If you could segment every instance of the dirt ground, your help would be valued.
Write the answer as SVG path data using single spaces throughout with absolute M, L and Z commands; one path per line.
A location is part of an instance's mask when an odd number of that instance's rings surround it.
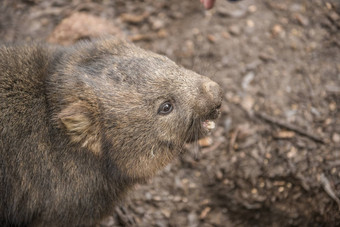
M 167 56 L 183 66 L 210 77 L 222 86 L 225 93 L 222 114 L 217 128 L 210 137 L 200 142 L 202 146 L 188 145 L 187 152 L 161 172 L 146 185 L 139 185 L 117 209 L 115 213 L 97 226 L 240 226 L 340 226 L 340 0 L 290 0 L 274 1 L 246 0 L 234 2 L 218 0 L 213 10 L 205 11 L 198 0 L 145 0 L 141 1 L 131 0 L 1 0 L 0 19 L 0 40 L 4 42 L 43 41 L 68 45 L 80 40 L 111 34 L 128 39 L 144 48 Z

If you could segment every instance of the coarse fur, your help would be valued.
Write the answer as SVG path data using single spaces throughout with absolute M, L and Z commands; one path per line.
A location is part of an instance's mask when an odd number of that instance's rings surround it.
M 93 225 L 112 211 L 114 206 L 134 184 L 144 182 L 166 165 L 182 150 L 185 143 L 196 140 L 208 131 L 201 125 L 203 121 L 217 118 L 222 97 L 220 87 L 209 79 L 177 65 L 165 57 L 141 49 L 129 43 L 111 38 L 88 42 L 83 42 L 67 48 L 40 44 L 35 44 L 0 47 L 0 226 L 84 226 Z M 172 110 L 165 113 L 159 110 L 163 103 L 170 103 Z

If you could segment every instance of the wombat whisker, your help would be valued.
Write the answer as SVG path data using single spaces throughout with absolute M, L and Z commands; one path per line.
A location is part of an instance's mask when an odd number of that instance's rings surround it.
M 198 158 L 200 150 L 201 146 L 200 148 L 198 141 L 200 136 L 201 133 L 202 135 L 201 126 L 201 119 L 196 120 L 199 122 L 196 124 L 197 130 L 195 130 L 195 143 L 194 141 L 195 145 L 195 159 L 197 160 L 199 157 Z
M 196 117 L 192 117 L 191 120 L 191 122 L 186 134 L 186 141 L 188 141 L 188 140 L 193 142 L 193 150 L 192 150 L 194 155 L 194 159 L 196 159 L 198 158 L 199 150 L 199 145 L 197 141 L 198 141 L 200 133 L 199 128 L 200 123 L 200 119 L 194 118 Z
M 194 159 L 197 160 L 198 160 L 199 156 L 199 153 L 200 149 L 199 145 L 197 141 L 195 141 L 194 144 L 193 152 L 194 156 Z

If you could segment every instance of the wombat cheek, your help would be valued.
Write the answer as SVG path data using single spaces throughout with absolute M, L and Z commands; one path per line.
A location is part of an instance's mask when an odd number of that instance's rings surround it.
M 144 181 L 150 178 L 172 161 L 176 154 L 174 151 L 169 149 L 153 147 L 139 155 L 139 158 L 135 155 L 134 159 L 126 160 L 119 160 L 118 166 L 121 170 L 127 174 L 127 176 L 135 180 Z

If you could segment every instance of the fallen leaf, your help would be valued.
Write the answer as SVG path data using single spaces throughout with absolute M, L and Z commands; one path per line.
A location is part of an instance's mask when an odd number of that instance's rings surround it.
M 211 208 L 209 207 L 205 207 L 207 208 L 204 208 L 199 217 L 200 219 L 204 219 L 211 210 Z

